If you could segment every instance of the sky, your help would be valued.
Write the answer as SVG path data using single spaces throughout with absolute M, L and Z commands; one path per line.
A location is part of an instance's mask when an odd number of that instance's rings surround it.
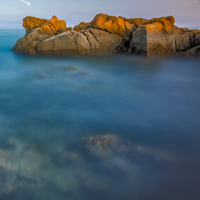
M 59 19 L 63 19 L 67 22 L 67 26 L 74 26 L 78 24 L 83 21 L 89 22 L 93 19 L 95 15 L 99 13 L 103 13 L 116 16 L 123 16 L 129 18 L 144 18 L 149 19 L 157 17 L 167 16 L 174 15 L 176 22 L 174 23 L 180 27 L 200 27 L 200 0 L 100 0 L 97 1 L 93 0 L 48 0 L 0 0 L 0 29 L 19 29 L 23 28 L 22 23 L 23 18 L 27 16 L 34 16 L 40 18 L 50 19 L 55 14 Z

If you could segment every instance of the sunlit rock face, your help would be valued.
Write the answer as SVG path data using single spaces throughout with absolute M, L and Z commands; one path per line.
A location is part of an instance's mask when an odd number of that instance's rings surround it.
M 174 26 L 175 20 L 172 16 L 167 17 L 155 18 L 148 20 L 141 18 L 132 18 L 128 19 L 120 16 L 118 17 L 105 14 L 97 14 L 91 22 L 82 22 L 74 27 L 67 27 L 65 21 L 60 20 L 54 15 L 50 20 L 45 19 L 41 19 L 34 17 L 27 17 L 23 19 L 23 26 L 26 30 L 26 35 L 22 38 L 18 40 L 13 48 L 13 50 L 19 53 L 24 53 L 34 55 L 38 54 L 43 55 L 60 55 L 64 56 L 73 55 L 101 55 L 124 54 L 140 54 L 148 56 L 155 56 L 176 55 L 180 53 L 190 55 L 194 55 L 194 53 L 186 53 L 187 50 L 200 45 L 200 31 L 195 29 L 191 30 Z
M 35 17 L 27 17 L 23 19 L 23 27 L 26 29 L 27 33 L 28 33 L 33 30 L 37 28 L 40 28 L 41 34 L 47 34 L 52 35 L 56 34 L 59 29 L 62 28 L 66 28 L 66 22 L 63 20 L 57 20 L 59 19 L 55 16 L 53 16 L 51 20 L 37 18 Z
M 171 17 L 165 17 L 148 20 L 140 25 L 138 29 L 134 32 L 133 32 L 131 41 L 130 46 L 130 52 L 133 53 L 144 54 L 150 56 L 158 56 L 162 55 L 175 54 L 176 52 L 175 46 L 174 31 L 174 24 L 175 20 L 174 18 L 170 16 Z
M 127 20 L 127 19 L 121 17 L 111 16 L 104 14 L 98 14 L 100 15 L 96 15 L 92 21 L 91 24 L 92 27 L 95 28 L 107 31 L 108 32 L 113 33 L 120 36 L 129 35 L 132 33 L 135 27 L 135 25 L 134 24 L 130 24 Z
M 45 19 L 42 19 L 34 17 L 29 16 L 23 19 L 23 26 L 26 30 L 27 32 L 42 26 L 43 25 L 50 20 Z
M 91 23 L 81 22 L 81 23 L 75 26 L 74 29 L 76 31 L 86 30 L 90 28 L 91 28 Z

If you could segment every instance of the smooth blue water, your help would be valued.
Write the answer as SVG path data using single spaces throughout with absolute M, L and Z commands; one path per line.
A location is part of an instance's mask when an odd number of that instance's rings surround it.
M 118 200 L 158 200 L 199 200 L 200 196 L 200 158 L 200 63 L 198 59 L 184 59 L 184 58 L 161 60 L 122 56 L 108 57 L 81 57 L 59 58 L 19 55 L 11 51 L 17 39 L 24 35 L 24 30 L 0 30 L 0 186 L 0 200 L 33 200 L 70 199 L 79 200 L 109 200 L 113 199 Z M 111 134 L 118 137 L 121 142 L 128 141 L 129 147 L 119 146 L 121 153 L 110 151 L 91 152 L 83 148 L 80 143 L 82 137 L 101 135 Z

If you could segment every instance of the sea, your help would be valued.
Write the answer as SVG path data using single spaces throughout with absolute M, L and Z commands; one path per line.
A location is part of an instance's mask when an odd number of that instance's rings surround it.
M 17 40 L 25 34 L 25 30 L 0 30 L 0 200 L 120 200 L 200 200 L 200 194 L 200 58 L 165 58 L 161 59 L 122 55 L 98 57 L 55 57 L 22 55 L 12 52 L 12 48 Z M 100 141 L 89 143 L 92 138 L 108 137 L 115 138 L 112 145 L 104 145 Z M 83 140 L 88 142 L 83 144 Z

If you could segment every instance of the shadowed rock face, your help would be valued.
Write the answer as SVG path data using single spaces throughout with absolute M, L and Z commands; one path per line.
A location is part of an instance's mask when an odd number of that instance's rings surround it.
M 50 20 L 33 17 L 27 17 L 23 19 L 23 26 L 26 30 L 26 35 L 22 38 L 18 40 L 13 48 L 13 50 L 19 53 L 24 53 L 33 55 L 37 54 L 48 55 L 60 55 L 64 56 L 71 55 L 107 55 L 119 53 L 132 54 L 141 54 L 149 56 L 153 56 L 174 55 L 180 52 L 183 54 L 190 49 L 200 45 L 200 31 L 195 29 L 191 30 L 174 26 L 175 20 L 173 16 L 157 18 L 148 20 L 141 18 L 132 18 L 128 19 L 124 17 L 110 16 L 106 14 L 97 14 L 90 23 L 82 22 L 74 27 L 74 31 L 71 27 L 66 27 L 66 22 L 54 16 Z
M 181 28 L 175 27 L 175 36 L 176 46 L 177 52 L 181 52 L 181 53 L 183 56 L 185 52 L 186 57 L 191 48 L 192 53 L 193 51 L 193 49 L 199 45 L 200 45 L 200 30 L 195 29 Z M 192 55 L 194 55 L 193 52 Z
M 121 37 L 99 30 L 94 29 L 90 29 L 82 33 L 74 31 L 75 30 L 65 32 L 55 37 L 52 37 L 42 42 L 37 46 L 37 50 L 39 54 L 68 55 L 86 55 L 107 54 L 114 53 L 117 47 L 121 45 L 122 41 Z

